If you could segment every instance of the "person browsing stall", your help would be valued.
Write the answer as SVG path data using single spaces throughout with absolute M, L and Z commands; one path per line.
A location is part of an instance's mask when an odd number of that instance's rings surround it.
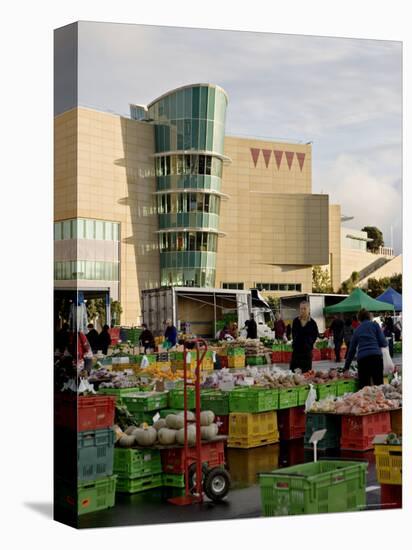
M 177 330 L 175 326 L 173 324 L 171 319 L 166 320 L 166 328 L 165 333 L 164 335 L 169 347 L 173 347 L 176 345 L 177 341 Z
M 347 371 L 356 353 L 357 356 L 358 373 L 359 387 L 362 388 L 369 385 L 379 385 L 383 384 L 383 358 L 381 348 L 387 347 L 388 343 L 381 329 L 378 324 L 370 320 L 370 313 L 365 309 L 361 309 L 358 314 L 358 319 L 360 324 L 353 334 L 344 367 Z

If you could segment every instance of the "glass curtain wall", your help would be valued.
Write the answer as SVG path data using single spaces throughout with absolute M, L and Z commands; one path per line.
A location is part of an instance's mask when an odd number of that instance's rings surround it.
M 148 106 L 148 115 L 155 125 L 155 169 L 157 184 L 157 209 L 159 217 L 159 241 L 162 285 L 201 286 L 214 286 L 219 221 L 221 180 L 223 165 L 225 120 L 228 99 L 223 89 L 212 85 L 195 85 L 181 88 L 164 95 Z

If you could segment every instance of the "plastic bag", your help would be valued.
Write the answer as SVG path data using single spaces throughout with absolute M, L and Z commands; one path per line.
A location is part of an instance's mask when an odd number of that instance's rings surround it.
M 384 347 L 382 348 L 381 348 L 383 360 L 383 367 L 384 375 L 387 375 L 393 373 L 394 369 L 394 365 L 392 360 L 390 356 L 389 348 L 388 347 Z
M 142 368 L 143 369 L 148 367 L 149 365 L 149 361 L 146 355 L 144 355 L 141 361 L 140 368 Z
M 334 342 L 333 337 L 330 337 L 328 340 L 328 348 L 330 349 L 334 349 Z
M 309 391 L 308 396 L 305 403 L 305 412 L 306 412 L 310 411 L 313 405 L 316 401 L 317 393 L 316 395 L 316 390 L 313 384 L 309 384 Z

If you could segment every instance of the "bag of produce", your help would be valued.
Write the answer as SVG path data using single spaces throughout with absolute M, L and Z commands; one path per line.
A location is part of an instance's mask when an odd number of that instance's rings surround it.
M 307 412 L 311 410 L 313 406 L 316 401 L 317 393 L 316 395 L 316 390 L 313 384 L 309 384 L 309 391 L 305 404 L 305 412 Z
M 389 348 L 387 347 L 383 347 L 385 348 L 381 348 L 383 360 L 384 371 L 384 375 L 387 375 L 393 373 L 394 369 L 394 365 L 390 356 Z

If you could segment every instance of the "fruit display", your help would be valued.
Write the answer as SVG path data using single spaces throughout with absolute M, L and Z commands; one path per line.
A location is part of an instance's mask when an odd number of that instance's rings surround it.
M 339 399 L 331 396 L 316 402 L 311 407 L 310 412 L 315 412 L 330 413 L 348 415 L 359 415 L 396 409 L 401 406 L 401 395 L 397 392 L 391 390 L 391 395 L 400 397 L 396 399 L 390 399 L 386 397 L 382 386 L 367 386 L 357 392 L 351 394 L 347 394 Z

